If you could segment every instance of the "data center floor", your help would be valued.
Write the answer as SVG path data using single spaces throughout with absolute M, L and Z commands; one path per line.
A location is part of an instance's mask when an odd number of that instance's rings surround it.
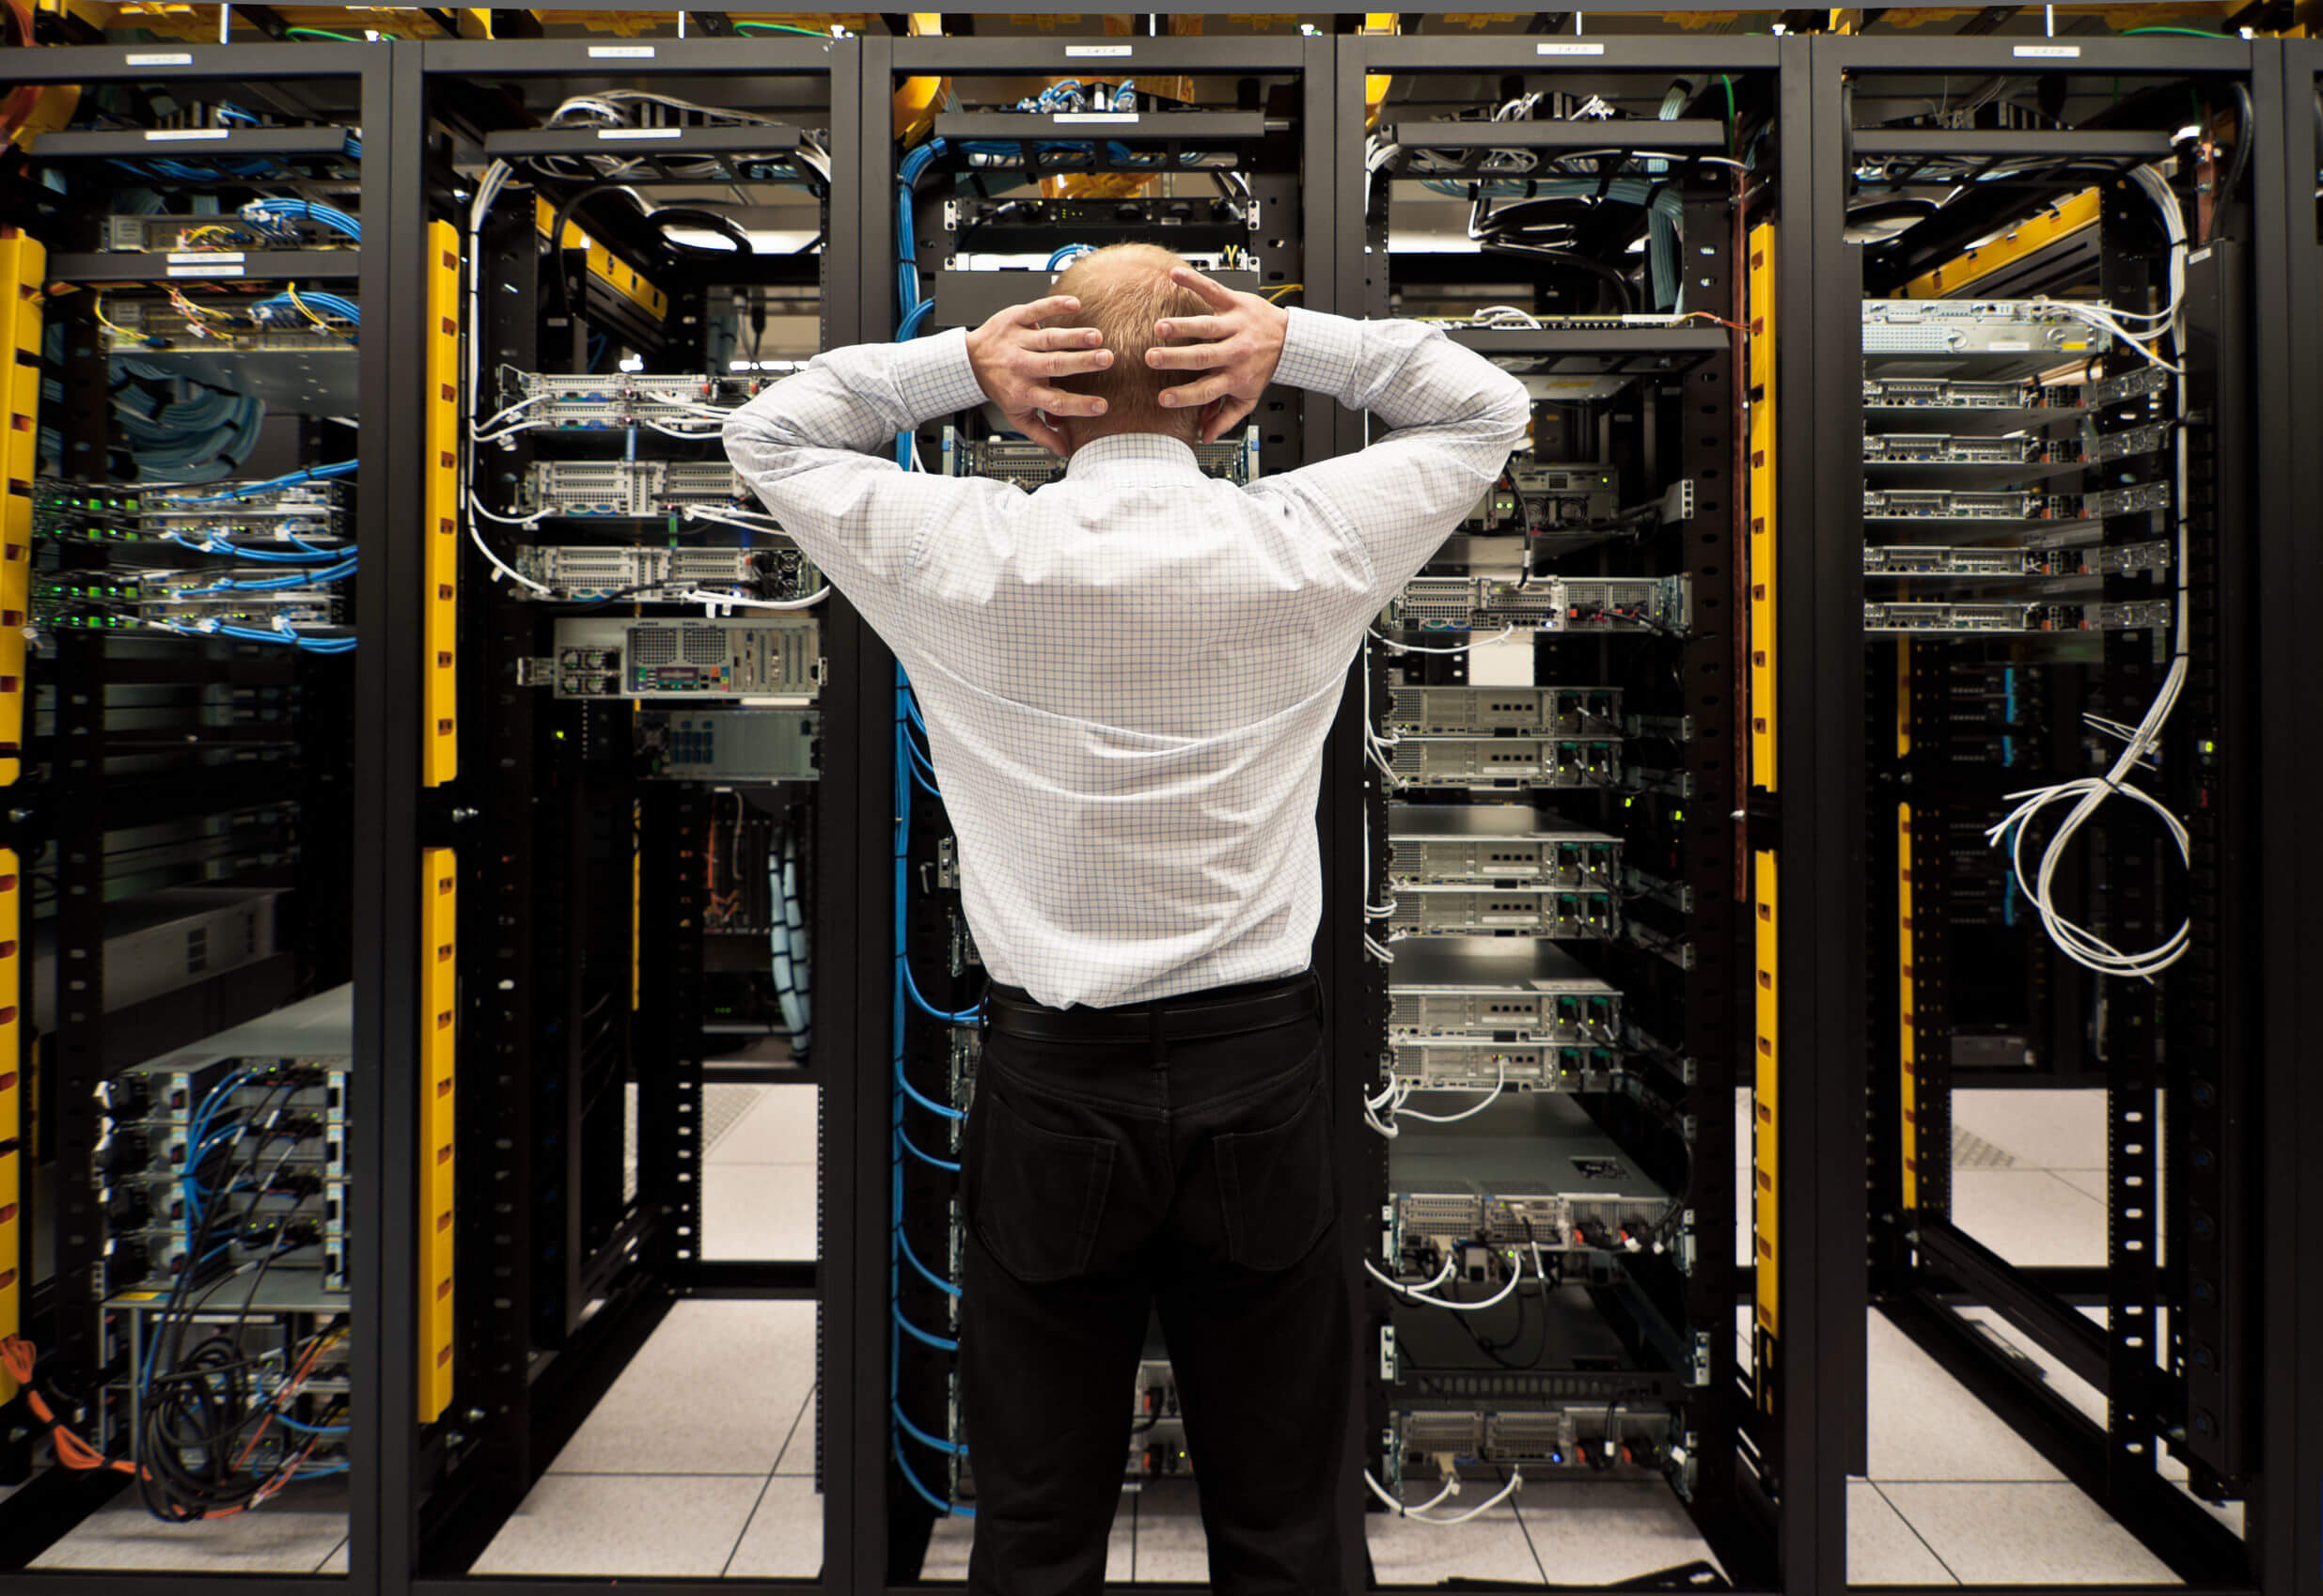
M 815 1491 L 814 1306 L 803 1303 L 699 1300 L 679 1303 L 474 1567 L 478 1574 L 808 1576 L 821 1563 L 821 1500 Z M 1881 1315 L 1868 1320 L 1871 1385 L 1870 1478 L 1849 1481 L 1850 1579 L 1867 1584 L 2173 1583 L 2168 1571 Z M 1426 1585 L 1450 1577 L 1572 1585 L 1616 1581 L 1710 1556 L 1674 1497 L 1656 1484 L 1547 1485 L 1456 1530 L 1372 1514 L 1366 1526 L 1380 1583 Z M 2104 1259 L 2102 1100 L 2090 1093 L 2010 1090 L 1955 1094 L 1954 1205 L 1960 1223 L 2006 1257 L 2023 1263 L 2098 1263 Z M 710 1257 L 808 1257 L 815 1241 L 815 1088 L 715 1086 L 706 1106 L 705 1247 Z M 40 1557 L 38 1567 L 204 1567 L 223 1572 L 333 1572 L 346 1569 L 344 1498 L 315 1489 L 296 1504 L 194 1527 L 160 1526 L 127 1499 L 95 1516 Z M 1202 1535 L 1191 1482 L 1167 1481 L 1122 1496 L 1107 1571 L 1114 1581 L 1200 1581 L 1204 1575 Z M 935 1581 L 964 1576 L 973 1526 L 955 1519 L 936 1526 L 923 1575 Z M 2099 1400 L 1987 1313 L 1987 1327 L 2042 1366 L 2068 1397 L 2101 1415 Z

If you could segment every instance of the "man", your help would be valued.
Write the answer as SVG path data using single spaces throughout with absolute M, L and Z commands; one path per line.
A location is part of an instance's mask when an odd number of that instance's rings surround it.
M 980 1080 L 964 1143 L 960 1390 L 978 1496 L 971 1590 L 1037 1596 L 1097 1590 L 1130 1439 L 1132 1385 L 1150 1310 L 1157 1309 L 1170 1350 L 1218 1592 L 1337 1592 L 1342 1581 L 1333 1518 L 1355 1347 L 1333 1180 L 1322 1023 L 1309 953 L 1321 905 L 1315 813 L 1323 745 L 1363 630 L 1497 477 L 1530 415 L 1522 384 L 1430 327 L 1288 310 L 1221 286 L 1154 245 L 1122 245 L 1080 257 L 1043 300 L 918 342 L 830 351 L 736 412 L 723 433 L 733 461 L 783 525 L 894 649 L 922 702 L 936 772 L 958 838 L 964 906 L 992 979 Z M 1189 443 L 1234 430 L 1273 381 L 1326 393 L 1399 429 L 1357 455 L 1236 486 L 1203 477 Z M 911 474 L 858 451 L 985 399 L 1069 462 L 1064 478 L 1041 489 Z

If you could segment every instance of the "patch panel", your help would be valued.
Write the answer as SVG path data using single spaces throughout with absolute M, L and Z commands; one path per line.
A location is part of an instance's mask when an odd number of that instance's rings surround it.
M 147 298 L 109 291 L 100 300 L 103 319 L 97 332 L 102 349 L 109 355 L 131 358 L 166 352 L 221 354 L 312 354 L 353 352 L 358 343 L 353 327 L 322 326 L 303 318 L 241 321 L 215 317 L 190 317 L 165 298 Z

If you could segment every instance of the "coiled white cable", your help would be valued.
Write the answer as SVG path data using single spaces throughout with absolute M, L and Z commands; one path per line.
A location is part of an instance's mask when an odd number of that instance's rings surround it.
M 1508 1482 L 1499 1493 L 1477 1506 L 1454 1516 L 1441 1518 L 1426 1516 L 1429 1510 L 1456 1494 L 1460 1483 L 1456 1476 L 1448 1475 L 1445 1487 L 1427 1502 L 1417 1506 L 1408 1506 L 1391 1494 L 1366 1469 L 1365 1480 L 1376 1497 L 1400 1517 L 1429 1525 L 1454 1526 L 1466 1523 L 1506 1502 L 1515 1494 L 1523 1483 L 1520 1470 L 1514 1470 Z

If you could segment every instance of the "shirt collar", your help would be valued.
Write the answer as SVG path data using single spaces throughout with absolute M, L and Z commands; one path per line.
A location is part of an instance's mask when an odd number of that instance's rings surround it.
M 1135 477 L 1200 477 L 1203 475 L 1191 445 L 1162 433 L 1124 432 L 1106 435 L 1079 446 L 1067 464 L 1067 477 L 1075 481 L 1092 481 Z

